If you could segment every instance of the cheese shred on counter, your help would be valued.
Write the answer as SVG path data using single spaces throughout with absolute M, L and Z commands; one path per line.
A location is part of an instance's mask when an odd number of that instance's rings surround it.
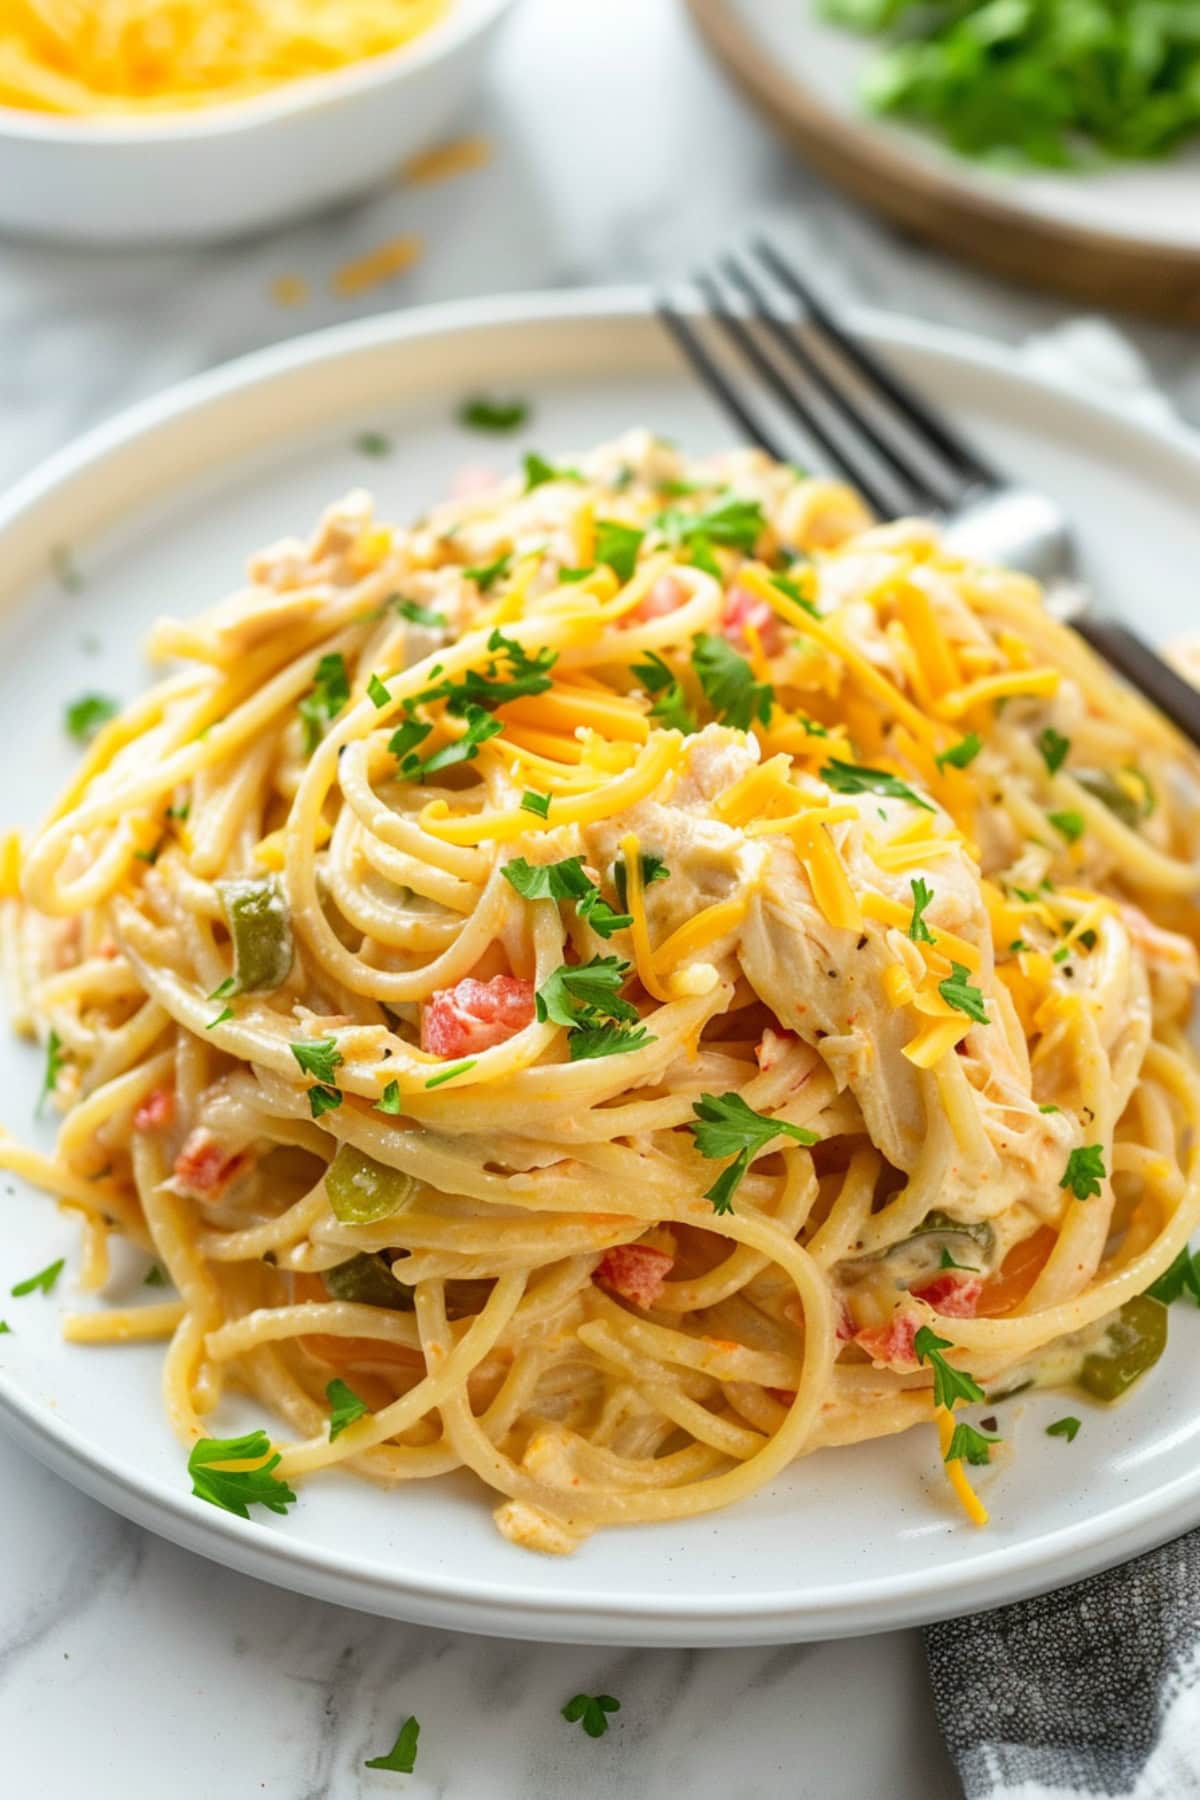
M 0 920 L 17 1025 L 40 1039 L 61 1128 L 54 1158 L 0 1139 L 0 1161 L 85 1216 L 84 1278 L 102 1297 L 67 1327 L 77 1342 L 164 1339 L 166 1413 L 185 1446 L 206 1436 L 226 1390 L 255 1396 L 280 1441 L 252 1440 L 251 1499 L 340 1464 L 387 1487 L 470 1469 L 513 1543 L 563 1552 L 603 1525 L 681 1518 L 739 1502 L 810 1450 L 917 1429 L 941 1498 L 977 1523 L 1020 1502 L 985 1465 L 1011 1456 L 996 1400 L 1047 1371 L 1107 1400 L 1156 1359 L 1166 1338 L 1161 1285 L 1200 1217 L 1196 1062 L 1183 1034 L 1197 980 L 1200 769 L 1195 753 L 1046 612 L 1030 580 L 958 560 L 921 521 L 875 526 L 854 493 L 745 451 L 694 461 L 642 431 L 563 463 L 530 454 L 521 474 L 400 528 L 382 528 L 362 492 L 250 561 L 247 586 L 195 621 L 160 620 L 148 647 L 167 667 L 158 686 L 101 729 L 68 793 L 28 843 L 5 839 Z M 111 1232 L 152 1254 L 173 1291 L 141 1312 L 102 1302 Z

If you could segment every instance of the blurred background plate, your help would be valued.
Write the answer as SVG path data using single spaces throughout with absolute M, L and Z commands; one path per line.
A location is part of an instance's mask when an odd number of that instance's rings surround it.
M 513 1637 L 620 1644 L 766 1644 L 862 1633 L 1003 1603 L 1112 1564 L 1200 1522 L 1200 1309 L 1175 1307 L 1168 1355 L 1125 1404 L 1101 1410 L 1057 1394 L 1032 1395 L 999 1408 L 1014 1452 L 981 1480 L 994 1522 L 980 1532 L 952 1508 L 931 1430 L 813 1455 L 740 1507 L 683 1521 L 600 1532 L 565 1560 L 518 1551 L 494 1530 L 487 1493 L 463 1476 L 384 1491 L 340 1472 L 307 1481 L 287 1518 L 244 1521 L 191 1498 L 183 1453 L 162 1411 L 162 1345 L 79 1346 L 61 1340 L 58 1311 L 90 1304 L 76 1289 L 77 1227 L 46 1198 L 14 1180 L 4 1182 L 0 1293 L 60 1255 L 69 1265 L 55 1295 L 4 1303 L 12 1331 L 0 1337 L 0 1424 L 83 1491 L 185 1547 L 282 1586 L 386 1616 Z M 194 613 L 240 582 L 247 553 L 287 532 L 306 532 L 320 510 L 352 485 L 370 485 L 384 517 L 411 519 L 444 495 L 457 469 L 484 461 L 503 471 L 532 446 L 557 459 L 643 423 L 698 452 L 728 444 L 730 434 L 685 370 L 639 290 L 587 292 L 452 304 L 372 319 L 292 341 L 196 379 L 99 428 L 29 477 L 0 504 L 0 706 L 11 754 L 0 759 L 0 823 L 26 825 L 41 814 L 78 759 L 62 727 L 63 705 L 85 691 L 131 696 L 146 683 L 139 645 L 156 615 Z M 1195 570 L 1200 564 L 1200 447 L 1179 428 L 1146 425 L 1023 371 L 1014 355 L 951 333 L 872 316 L 859 323 L 999 461 L 1058 498 L 1079 526 L 1089 579 L 1158 639 L 1195 623 Z M 8 1129 L 48 1147 L 53 1127 L 33 1118 L 44 1058 L 0 1024 L 0 1116 Z M 521 397 L 533 408 L 530 429 L 505 440 L 469 435 L 456 420 L 462 398 L 481 391 Z M 108 1295 L 114 1304 L 136 1304 L 146 1261 L 130 1257 Z M 229 1403 L 212 1422 L 221 1432 L 264 1422 L 258 1409 Z M 1043 1428 L 1066 1410 L 1084 1412 L 1084 1428 L 1070 1447 Z M 369 458 L 356 443 L 365 430 L 386 436 L 391 454 Z
M 1200 145 L 1187 146 L 1165 161 L 1116 165 L 1100 172 L 1009 174 L 959 157 L 930 135 L 864 114 L 858 91 L 862 72 L 878 47 L 819 20 L 815 0 L 688 0 L 693 15 L 722 63 L 814 167 L 862 201 L 933 241 L 1002 274 L 1059 290 L 1096 306 L 1128 306 L 1187 323 L 1200 321 Z

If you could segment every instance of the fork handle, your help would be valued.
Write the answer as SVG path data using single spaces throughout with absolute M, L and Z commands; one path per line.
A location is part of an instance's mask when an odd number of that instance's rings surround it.
M 1107 662 L 1148 699 L 1194 744 L 1200 745 L 1200 691 L 1168 665 L 1156 651 L 1126 625 L 1112 620 L 1085 616 L 1072 620 L 1075 631 Z

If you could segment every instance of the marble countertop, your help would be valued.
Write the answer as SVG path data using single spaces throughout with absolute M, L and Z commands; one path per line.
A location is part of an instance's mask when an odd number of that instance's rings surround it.
M 568 1649 L 496 1642 L 385 1623 L 270 1589 L 174 1549 L 90 1502 L 0 1440 L 0 1725 L 6 1794 L 50 1800 L 82 1794 L 131 1800 L 208 1800 L 213 1794 L 321 1800 L 389 1792 L 509 1800 L 636 1796 L 819 1795 L 825 1800 L 945 1800 L 960 1791 L 935 1729 L 919 1637 L 914 1632 L 821 1646 L 698 1652 Z M 8 482 L 91 423 L 179 378 L 285 335 L 388 306 L 484 292 L 645 278 L 679 272 L 752 220 L 784 220 L 830 292 L 1014 341 L 1063 318 L 1056 303 L 988 281 L 898 237 L 823 188 L 774 140 L 703 56 L 672 0 L 523 0 L 498 51 L 478 124 L 494 147 L 489 166 L 442 186 L 392 190 L 271 238 L 213 249 L 101 255 L 7 243 L 0 258 L 0 483 Z M 425 239 L 425 258 L 400 280 L 353 303 L 333 296 L 329 275 L 343 260 L 409 230 Z M 1130 334 L 1182 412 L 1200 420 L 1200 354 L 1192 337 L 1142 326 Z M 557 1716 L 563 1700 L 578 1689 L 615 1692 L 624 1706 L 607 1738 L 594 1742 Z M 386 1750 L 407 1713 L 423 1724 L 418 1773 L 406 1779 L 364 1771 L 363 1758 Z M 312 297 L 285 312 L 270 296 L 273 280 L 300 274 Z

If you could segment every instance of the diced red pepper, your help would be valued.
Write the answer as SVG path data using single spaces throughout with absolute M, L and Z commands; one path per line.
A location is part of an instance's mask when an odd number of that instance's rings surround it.
M 765 653 L 769 656 L 776 654 L 782 646 L 782 629 L 780 619 L 766 601 L 735 583 L 726 595 L 722 613 L 722 628 L 724 636 L 739 649 L 747 648 L 750 641 L 746 631 L 748 626 L 753 628 Z
M 648 1245 L 635 1244 L 616 1246 L 608 1250 L 593 1273 L 593 1280 L 603 1284 L 638 1307 L 649 1308 L 655 1305 L 674 1262 L 673 1255 Z
M 469 976 L 450 989 L 436 991 L 421 1009 L 421 1047 L 427 1053 L 451 1060 L 473 1055 L 502 1043 L 530 1024 L 534 1017 L 534 986 L 530 980 L 510 975 L 497 975 L 484 982 Z
M 230 1152 L 205 1128 L 199 1127 L 189 1134 L 174 1164 L 175 1185 L 178 1192 L 191 1198 L 207 1201 L 219 1199 L 252 1162 L 250 1154 L 244 1151 Z
M 935 1310 L 951 1317 L 974 1317 L 983 1291 L 984 1281 L 977 1275 L 946 1271 L 924 1287 L 910 1290 L 914 1298 L 924 1302 Z
M 175 1097 L 172 1089 L 160 1088 L 149 1093 L 136 1109 L 133 1118 L 133 1128 L 141 1133 L 165 1129 L 173 1123 L 175 1112 Z

